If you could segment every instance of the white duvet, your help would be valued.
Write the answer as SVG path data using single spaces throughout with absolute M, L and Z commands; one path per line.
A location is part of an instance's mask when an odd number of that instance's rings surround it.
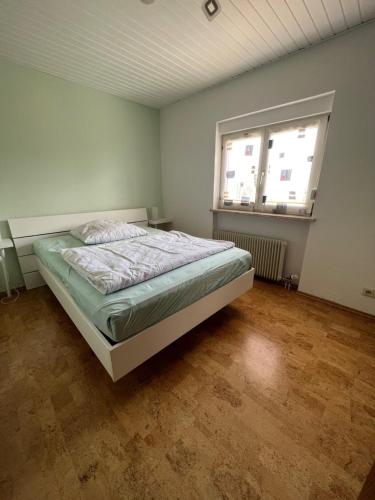
M 150 234 L 145 236 L 113 242 L 108 244 L 64 249 L 61 253 L 66 262 L 102 294 L 108 294 L 134 285 L 182 266 L 228 249 L 234 246 L 233 242 L 210 240 L 194 237 L 181 232 L 173 231 L 160 234 Z

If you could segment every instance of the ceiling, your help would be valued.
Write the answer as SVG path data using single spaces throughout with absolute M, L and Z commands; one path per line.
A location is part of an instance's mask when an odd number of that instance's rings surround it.
M 137 0 L 0 0 L 0 55 L 17 62 L 72 81 L 77 82 L 154 107 L 160 107 L 302 48 L 307 47 L 369 20 L 375 17 L 375 0 L 219 0 L 222 8 L 218 16 L 209 22 L 202 11 L 203 0 L 156 0 L 148 6 Z

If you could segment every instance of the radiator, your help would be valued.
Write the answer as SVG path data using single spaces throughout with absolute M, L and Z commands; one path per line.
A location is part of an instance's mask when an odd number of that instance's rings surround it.
M 220 240 L 225 240 L 234 242 L 237 247 L 249 251 L 252 255 L 252 265 L 255 269 L 255 275 L 267 279 L 278 281 L 282 278 L 283 267 L 287 244 L 286 241 L 254 235 L 220 230 L 214 230 L 213 238 Z

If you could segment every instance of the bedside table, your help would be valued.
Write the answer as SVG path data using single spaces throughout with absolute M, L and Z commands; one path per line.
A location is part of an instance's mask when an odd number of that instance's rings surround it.
M 13 243 L 11 239 L 0 239 L 0 262 L 3 272 L 7 296 L 11 298 L 11 293 L 9 285 L 9 278 L 5 260 L 5 249 L 13 247 Z
M 160 218 L 158 219 L 152 219 L 148 221 L 148 225 L 156 229 L 160 229 L 166 231 L 170 231 L 172 228 L 172 219 L 170 218 Z

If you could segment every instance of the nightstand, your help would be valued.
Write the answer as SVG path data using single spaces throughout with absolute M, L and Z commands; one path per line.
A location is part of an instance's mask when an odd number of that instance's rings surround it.
M 5 249 L 13 247 L 13 243 L 11 239 L 0 239 L 0 262 L 3 272 L 7 296 L 11 298 L 11 293 L 9 285 L 9 278 L 5 260 Z
M 156 229 L 160 229 L 166 231 L 170 231 L 172 228 L 172 219 L 170 218 L 160 218 L 158 219 L 152 219 L 148 221 L 148 225 Z

